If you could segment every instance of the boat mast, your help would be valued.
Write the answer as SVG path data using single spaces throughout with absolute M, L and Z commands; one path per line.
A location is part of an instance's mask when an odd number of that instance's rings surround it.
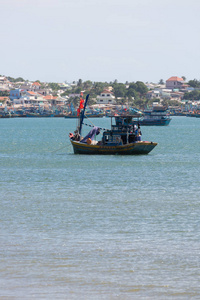
M 84 118 L 84 115 L 87 103 L 89 98 L 89 93 L 86 97 L 85 104 L 84 102 L 84 107 L 81 113 L 80 112 L 80 116 L 79 123 L 80 121 L 79 126 L 79 134 L 81 135 L 82 126 Z

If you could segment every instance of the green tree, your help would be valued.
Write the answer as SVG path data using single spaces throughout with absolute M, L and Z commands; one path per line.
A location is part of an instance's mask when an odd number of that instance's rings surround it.
M 25 80 L 21 77 L 19 77 L 15 79 L 15 82 L 25 82 Z
M 59 84 L 57 83 L 50 82 L 52 83 L 48 83 L 48 86 L 54 91 L 58 91 L 60 88 Z
M 160 82 L 158 83 L 163 85 L 164 84 L 164 80 L 162 79 L 161 79 L 158 81 Z
M 11 82 L 24 82 L 25 80 L 21 77 L 16 78 L 16 79 L 12 77 L 8 76 L 7 79 Z
M 8 97 L 10 95 L 9 91 L 0 91 L 0 96 L 3 97 Z
M 170 100 L 170 101 L 169 105 L 172 106 L 181 106 L 181 103 L 179 101 L 175 100 Z M 182 78 L 183 78 L 183 77 L 182 76 Z
M 195 91 L 187 92 L 185 93 L 183 99 L 190 100 L 200 100 L 200 90 L 193 90 Z
M 191 87 L 198 88 L 200 87 L 200 81 L 199 81 L 196 79 L 188 81 L 188 83 Z
M 145 94 L 148 92 L 148 88 L 147 87 L 143 82 L 139 81 L 137 81 L 136 84 L 137 87 L 136 90 L 139 94 L 140 93 L 141 96 L 147 95 Z
M 80 88 L 82 87 L 77 87 L 74 91 L 75 94 L 80 94 L 82 89 Z
M 114 84 L 113 85 L 113 91 L 116 98 L 119 97 L 125 97 L 126 95 L 126 86 L 122 83 L 116 83 Z
M 82 87 L 83 85 L 82 79 L 79 79 L 77 83 L 78 88 L 79 87 Z
M 108 88 L 108 84 L 107 83 L 99 82 L 94 82 L 93 86 L 93 90 L 96 95 L 100 95 L 101 91 L 102 93 L 104 89 L 106 89 L 107 86 Z
M 137 87 L 136 83 L 130 83 L 128 88 L 126 92 L 127 97 L 129 97 L 129 99 L 132 97 L 136 98 L 134 99 L 139 99 L 139 93 L 137 91 Z
M 91 106 L 91 101 L 93 100 L 90 100 L 95 98 L 95 100 L 97 96 L 94 90 L 92 89 L 88 89 L 90 90 L 85 90 L 84 93 L 84 100 L 86 97 L 88 93 L 90 96 L 88 102 Z
M 139 93 L 135 90 L 133 86 L 129 86 L 129 89 L 128 89 L 126 94 L 130 101 L 133 97 L 135 100 L 138 100 L 140 97 Z
M 140 109 L 144 109 L 146 105 L 146 99 L 138 98 L 140 99 L 135 99 L 134 102 L 135 106 Z
M 91 89 L 93 85 L 92 81 L 88 80 L 84 82 L 83 83 L 83 89 L 86 90 L 87 89 Z
M 133 105 L 137 107 L 138 108 L 144 108 L 145 104 L 147 103 L 146 94 L 148 90 L 148 89 L 144 83 L 140 81 L 138 81 L 135 83 L 133 82 L 129 84 L 129 88 L 127 90 L 126 94 L 129 100 L 129 102 L 132 101 Z

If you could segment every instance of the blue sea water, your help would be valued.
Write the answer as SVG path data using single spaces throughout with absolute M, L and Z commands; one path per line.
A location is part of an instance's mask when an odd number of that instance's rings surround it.
M 157 146 L 149 155 L 129 156 L 112 155 L 108 156 L 100 156 L 74 155 L 67 135 L 75 130 L 76 119 L 52 118 L 17 118 L 0 120 L 0 295 L 0 299 L 125 299 L 200 299 L 200 141 L 199 137 L 200 119 L 181 117 L 174 117 L 168 127 L 142 127 L 142 139 L 158 142 Z M 106 128 L 110 128 L 110 119 L 89 119 L 96 125 Z M 85 134 L 90 129 L 86 127 Z

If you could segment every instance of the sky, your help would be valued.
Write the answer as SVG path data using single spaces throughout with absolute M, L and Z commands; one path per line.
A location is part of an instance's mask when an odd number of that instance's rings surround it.
M 1 38 L 0 49 L 0 75 L 23 78 L 29 80 L 39 80 L 43 82 L 72 82 L 80 79 L 93 81 L 110 82 L 116 80 L 121 83 L 140 81 L 157 83 L 161 78 L 165 81 L 172 76 L 185 76 L 187 80 L 196 79 L 200 80 L 200 16 L 200 0 L 194 0 L 71 0 L 0 0 L 0 34 Z

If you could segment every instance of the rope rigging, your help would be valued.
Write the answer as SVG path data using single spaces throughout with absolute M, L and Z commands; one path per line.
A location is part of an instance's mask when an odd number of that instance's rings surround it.
M 92 125 L 84 123 L 83 124 L 83 125 L 91 127 L 94 127 L 96 125 Z M 101 130 L 109 130 L 105 128 L 102 128 L 98 126 Z

